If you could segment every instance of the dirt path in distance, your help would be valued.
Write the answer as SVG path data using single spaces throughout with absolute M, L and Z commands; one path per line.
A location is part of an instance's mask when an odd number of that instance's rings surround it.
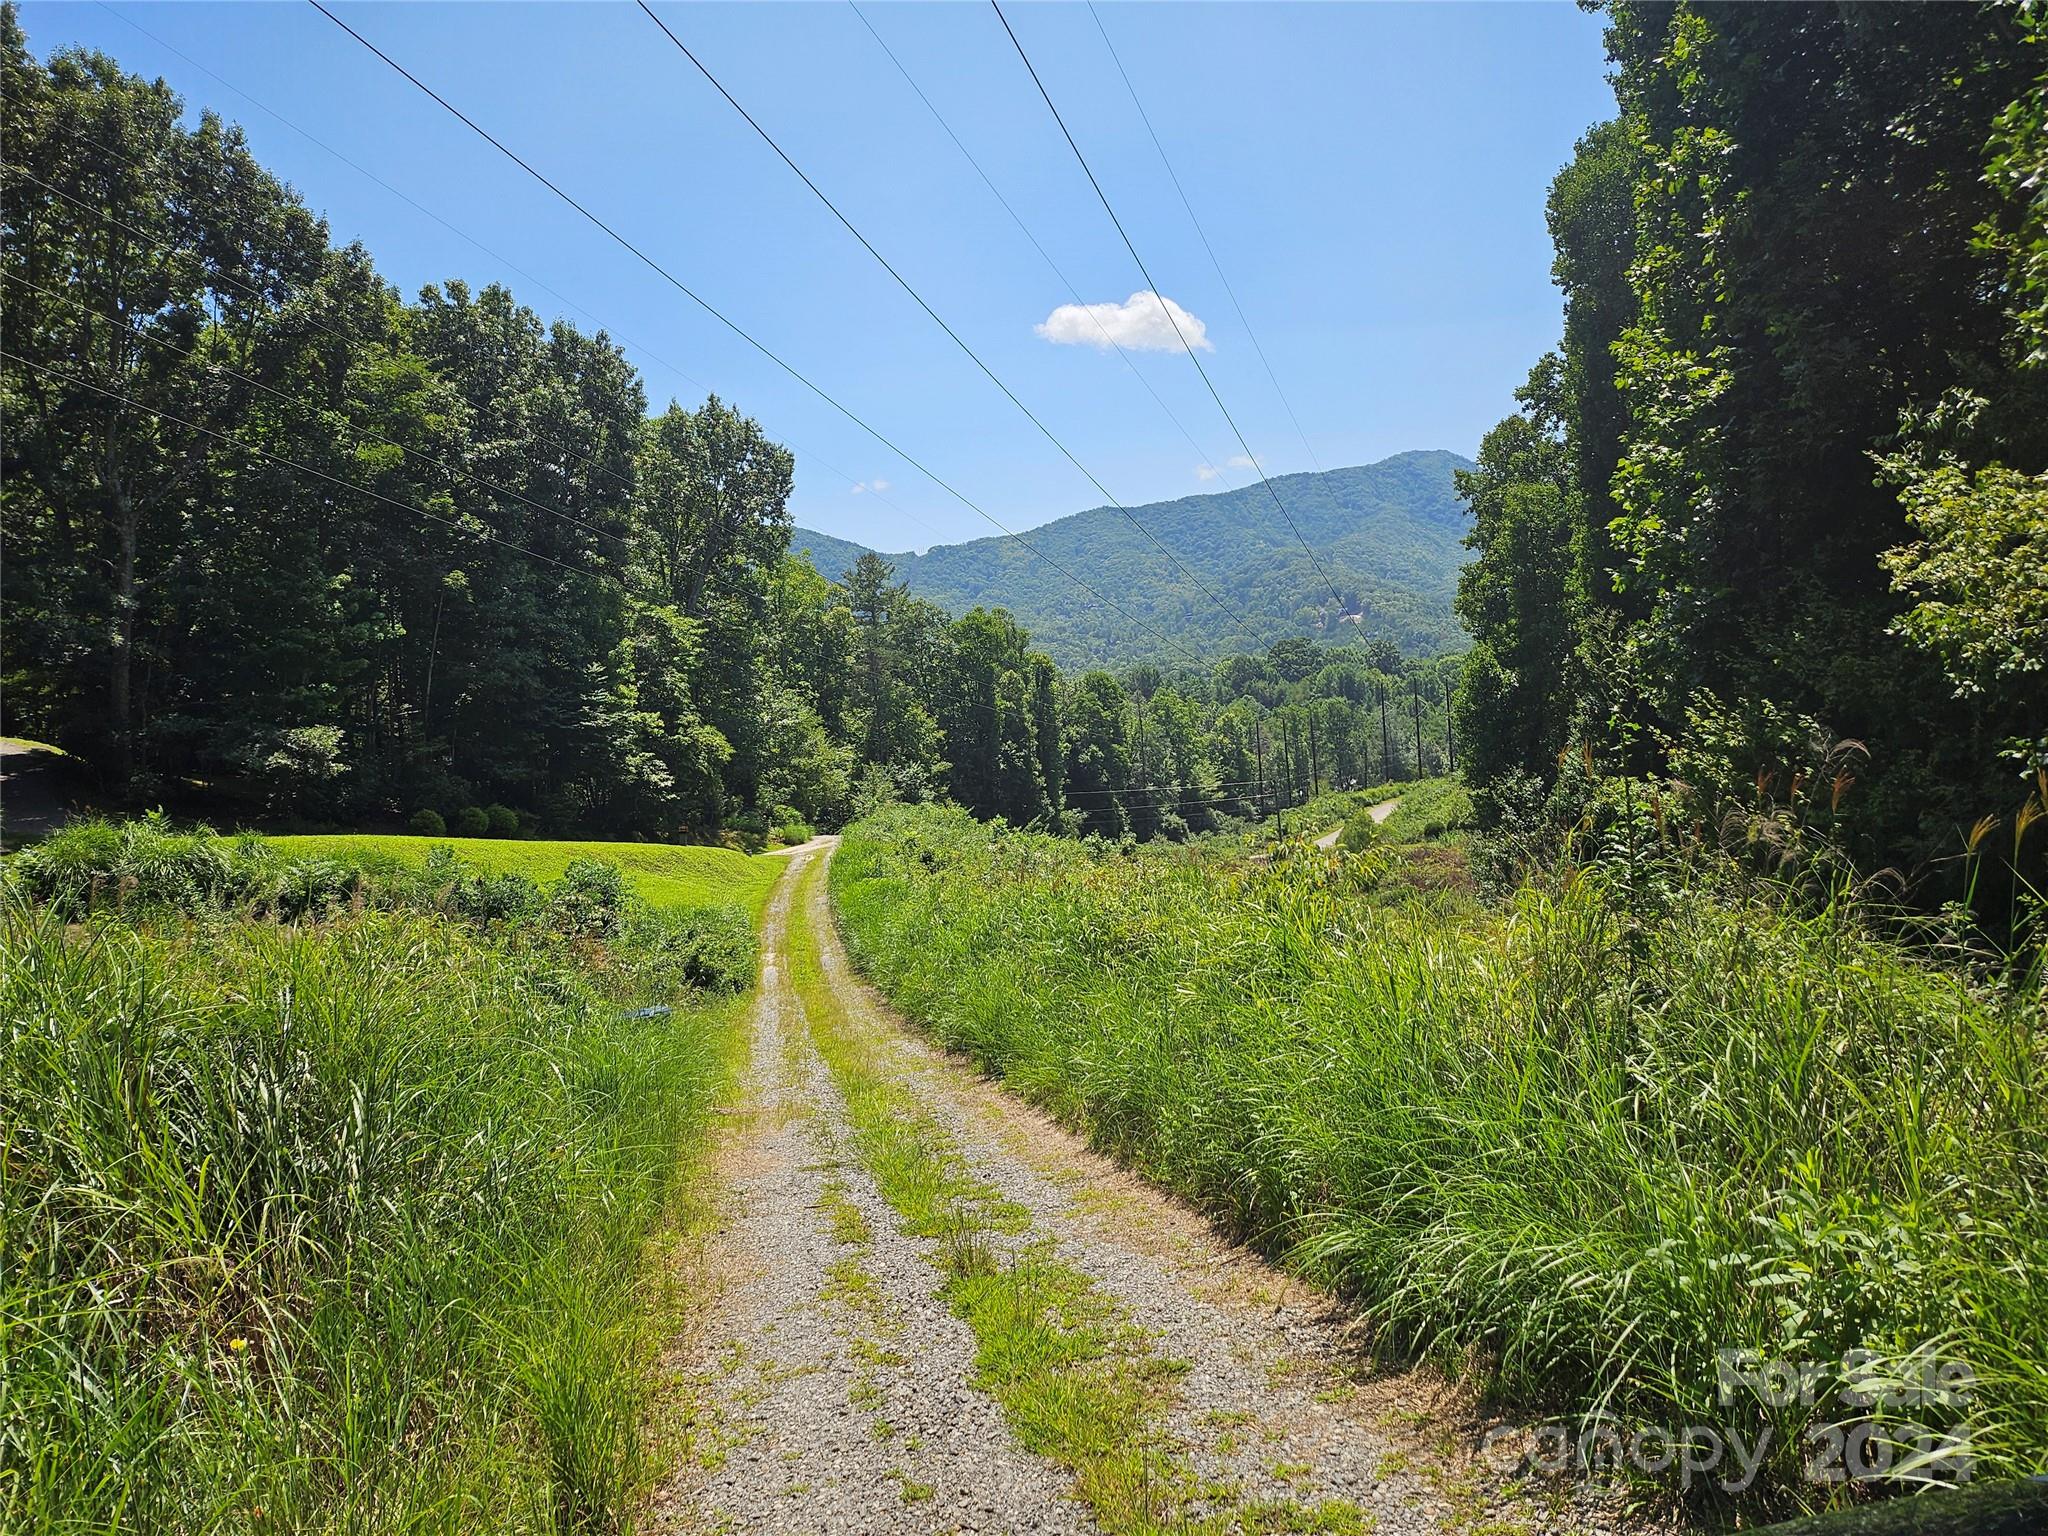
M 1370 811 L 1373 821 L 1377 824 L 1383 824 L 1393 813 L 1401 801 L 1398 796 L 1370 807 Z M 1335 846 L 1342 829 L 1340 825 L 1315 839 L 1315 846 L 1323 848 L 1331 848 Z

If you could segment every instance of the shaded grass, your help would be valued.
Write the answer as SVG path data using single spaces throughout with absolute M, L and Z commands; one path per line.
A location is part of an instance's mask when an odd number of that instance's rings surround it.
M 412 869 L 424 864 L 435 846 L 451 846 L 463 863 L 490 874 L 517 874 L 541 882 L 557 879 L 577 859 L 596 859 L 619 867 L 638 898 L 657 909 L 684 909 L 732 903 L 742 906 L 757 924 L 786 860 L 703 846 L 617 842 L 537 841 L 450 837 L 429 838 L 395 835 L 293 835 L 266 839 L 288 852 L 345 862 L 387 860 Z
M 645 1478 L 640 1420 L 649 1395 L 645 1247 L 675 1209 L 680 1169 L 730 1065 L 733 1004 L 665 994 L 673 1013 L 633 1019 L 627 1007 L 650 999 L 630 945 L 587 946 L 605 965 L 574 964 L 558 947 L 496 942 L 460 924 L 408 914 L 362 913 L 313 929 L 210 918 L 136 928 L 105 920 L 72 928 L 10 896 L 0 898 L 0 1527 L 19 1531 L 610 1530 L 622 1526 Z
M 1109 857 L 1049 838 L 988 829 L 952 813 L 903 809 L 851 828 L 832 866 L 832 890 L 855 958 L 909 1014 L 1107 1148 L 1362 1302 L 1388 1352 L 1440 1358 L 1507 1398 L 1651 1423 L 1773 1431 L 1769 1493 L 1796 1501 L 1821 1496 L 1805 1479 L 1803 1431 L 1829 1419 L 1918 1420 L 1971 1435 L 1979 1476 L 2037 1471 L 2048 1454 L 2048 1037 L 2040 979 L 1981 986 L 1864 936 L 1852 910 L 1798 911 L 1727 902 L 1709 885 L 1666 890 L 1653 910 L 1625 907 L 1596 867 L 1490 913 L 1430 904 L 1380 905 L 1344 885 L 1346 865 L 1309 859 L 1235 871 L 1168 857 Z M 1858 1348 L 1900 1365 L 1928 1352 L 1969 1362 L 1977 1378 L 1965 1418 L 1939 1405 L 1874 1415 L 1844 1400 L 1839 1362 Z M 1813 1405 L 1717 1400 L 1719 1350 L 1746 1349 L 1828 1368 Z

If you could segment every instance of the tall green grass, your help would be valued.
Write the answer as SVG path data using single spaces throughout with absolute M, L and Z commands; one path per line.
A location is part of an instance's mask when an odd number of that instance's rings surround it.
M 914 1018 L 1121 1156 L 1357 1298 L 1385 1349 L 1448 1360 L 1506 1400 L 1653 1425 L 1772 1429 L 1769 1490 L 1809 1501 L 1800 1435 L 1813 1424 L 1857 1416 L 1831 1373 L 1812 1406 L 1717 1401 L 1717 1351 L 1730 1348 L 1825 1365 L 1858 1348 L 1895 1363 L 1930 1349 L 1975 1368 L 1970 1424 L 1979 1476 L 2037 1471 L 2048 1457 L 2048 1055 L 2040 975 L 1999 986 L 1942 971 L 1864 933 L 1852 909 L 1813 912 L 1726 898 L 1708 881 L 1665 890 L 1653 912 L 1622 902 L 1597 866 L 1489 912 L 1427 901 L 1375 902 L 1378 856 L 1288 858 L 1239 870 L 987 829 L 949 812 L 897 809 L 850 829 L 831 869 L 834 899 L 856 959 Z M 1949 1429 L 1954 1415 L 1923 1405 L 1908 1415 Z
M 679 957 L 673 926 L 628 920 L 612 939 L 330 903 L 324 924 L 291 926 L 166 902 L 126 903 L 135 921 L 30 903 L 17 881 L 0 895 L 0 1529 L 50 1531 L 607 1531 L 625 1524 L 642 1485 L 641 1418 L 650 1382 L 645 1245 L 686 1191 L 690 1152 L 728 1069 L 736 1004 L 692 989 L 699 949 Z

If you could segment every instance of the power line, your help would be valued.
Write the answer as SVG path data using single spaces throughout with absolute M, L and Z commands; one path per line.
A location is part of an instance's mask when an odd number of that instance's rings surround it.
M 58 381 L 116 400 L 162 420 L 239 448 L 258 457 L 434 521 L 583 578 L 624 589 L 624 585 L 608 575 L 583 569 L 504 539 L 492 533 L 354 483 L 294 459 L 259 448 L 234 435 L 205 426 L 143 402 L 131 396 L 58 371 L 11 352 L 0 350 L 0 356 Z
M 1153 543 L 1167 559 L 1245 633 L 1257 639 L 1240 615 L 1233 612 L 1212 589 L 1121 503 L 912 286 L 717 78 L 643 0 L 635 2 L 673 44 L 906 293 L 955 344 L 1130 524 Z
M 692 388 L 707 395 L 714 393 L 711 387 L 633 337 L 602 321 L 598 316 L 341 151 L 161 37 L 102 1 L 95 0 L 101 9 L 235 94 L 314 145 L 562 304 L 627 345 Z M 943 541 L 944 533 L 866 482 L 854 477 L 783 434 L 778 434 L 801 461 L 813 461 L 831 474 L 872 495 L 906 519 Z
M 166 338 L 149 334 L 114 315 L 101 313 L 81 300 L 64 295 L 8 273 L 0 272 L 1 277 L 121 327 L 142 342 L 166 349 L 204 364 L 301 410 L 312 409 L 307 403 L 254 377 L 201 354 L 200 349 L 180 347 Z M 593 525 L 559 508 L 551 507 L 475 473 L 381 435 L 355 428 L 357 435 L 423 461 L 547 515 L 558 517 L 595 536 L 611 539 L 630 550 L 632 542 L 622 534 Z
M 1322 466 L 1246 314 L 1221 266 L 1220 262 L 1123 64 L 1109 37 L 1094 0 L 1088 0 L 1088 8 L 1173 185 L 1249 338 L 1279 398 L 1316 469 L 1321 472 Z
M 1106 786 L 1092 789 L 1062 790 L 1062 797 L 1069 800 L 1085 796 L 1157 793 L 1179 796 L 1183 791 L 1183 786 L 1167 784 L 1144 786 Z M 1184 786 L 1198 799 L 1213 798 L 1212 804 L 1254 798 L 1251 794 L 1235 795 L 1225 793 L 1227 789 L 1236 788 L 1252 791 L 1258 781 L 1248 780 L 1241 783 L 1229 783 L 1206 787 L 1198 785 Z
M 335 14 L 322 0 L 307 0 L 320 13 L 586 219 L 714 319 L 896 455 L 1028 551 L 1044 561 L 1134 627 L 1148 631 L 1201 666 L 1203 660 L 1187 646 L 1131 614 L 1062 564 L 1011 530 L 993 516 L 695 292 L 652 257 Z
M 1344 602 L 1318 555 L 1303 535 L 1278 495 L 1185 334 L 1114 209 L 1003 12 L 999 0 L 989 0 L 993 9 L 1098 197 L 1198 373 L 1240 443 L 1243 452 L 1329 590 L 1341 613 Z
M 1089 318 L 1108 345 L 1144 387 L 1213 476 L 1230 484 L 1222 469 L 1214 463 L 1126 351 L 1103 324 L 1092 307 L 1083 300 L 1077 287 L 1053 258 L 935 105 L 855 0 L 848 0 L 848 4 L 916 95 L 1048 267 L 1066 289 L 1076 305 Z

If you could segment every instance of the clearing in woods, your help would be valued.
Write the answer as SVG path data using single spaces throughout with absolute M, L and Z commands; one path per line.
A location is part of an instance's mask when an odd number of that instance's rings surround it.
M 669 1363 L 681 1383 L 680 1467 L 656 1496 L 656 1528 L 803 1531 L 1417 1532 L 1582 1530 L 1584 1518 L 1506 1493 L 1466 1451 L 1473 1431 L 1461 1403 L 1425 1374 L 1369 1378 L 1355 1370 L 1344 1317 L 1324 1297 L 1215 1235 L 1202 1219 L 910 1033 L 853 972 L 834 928 L 822 876 L 837 839 L 795 853 L 767 908 L 749 1063 L 718 1154 L 722 1205 L 682 1278 L 708 1302 Z

